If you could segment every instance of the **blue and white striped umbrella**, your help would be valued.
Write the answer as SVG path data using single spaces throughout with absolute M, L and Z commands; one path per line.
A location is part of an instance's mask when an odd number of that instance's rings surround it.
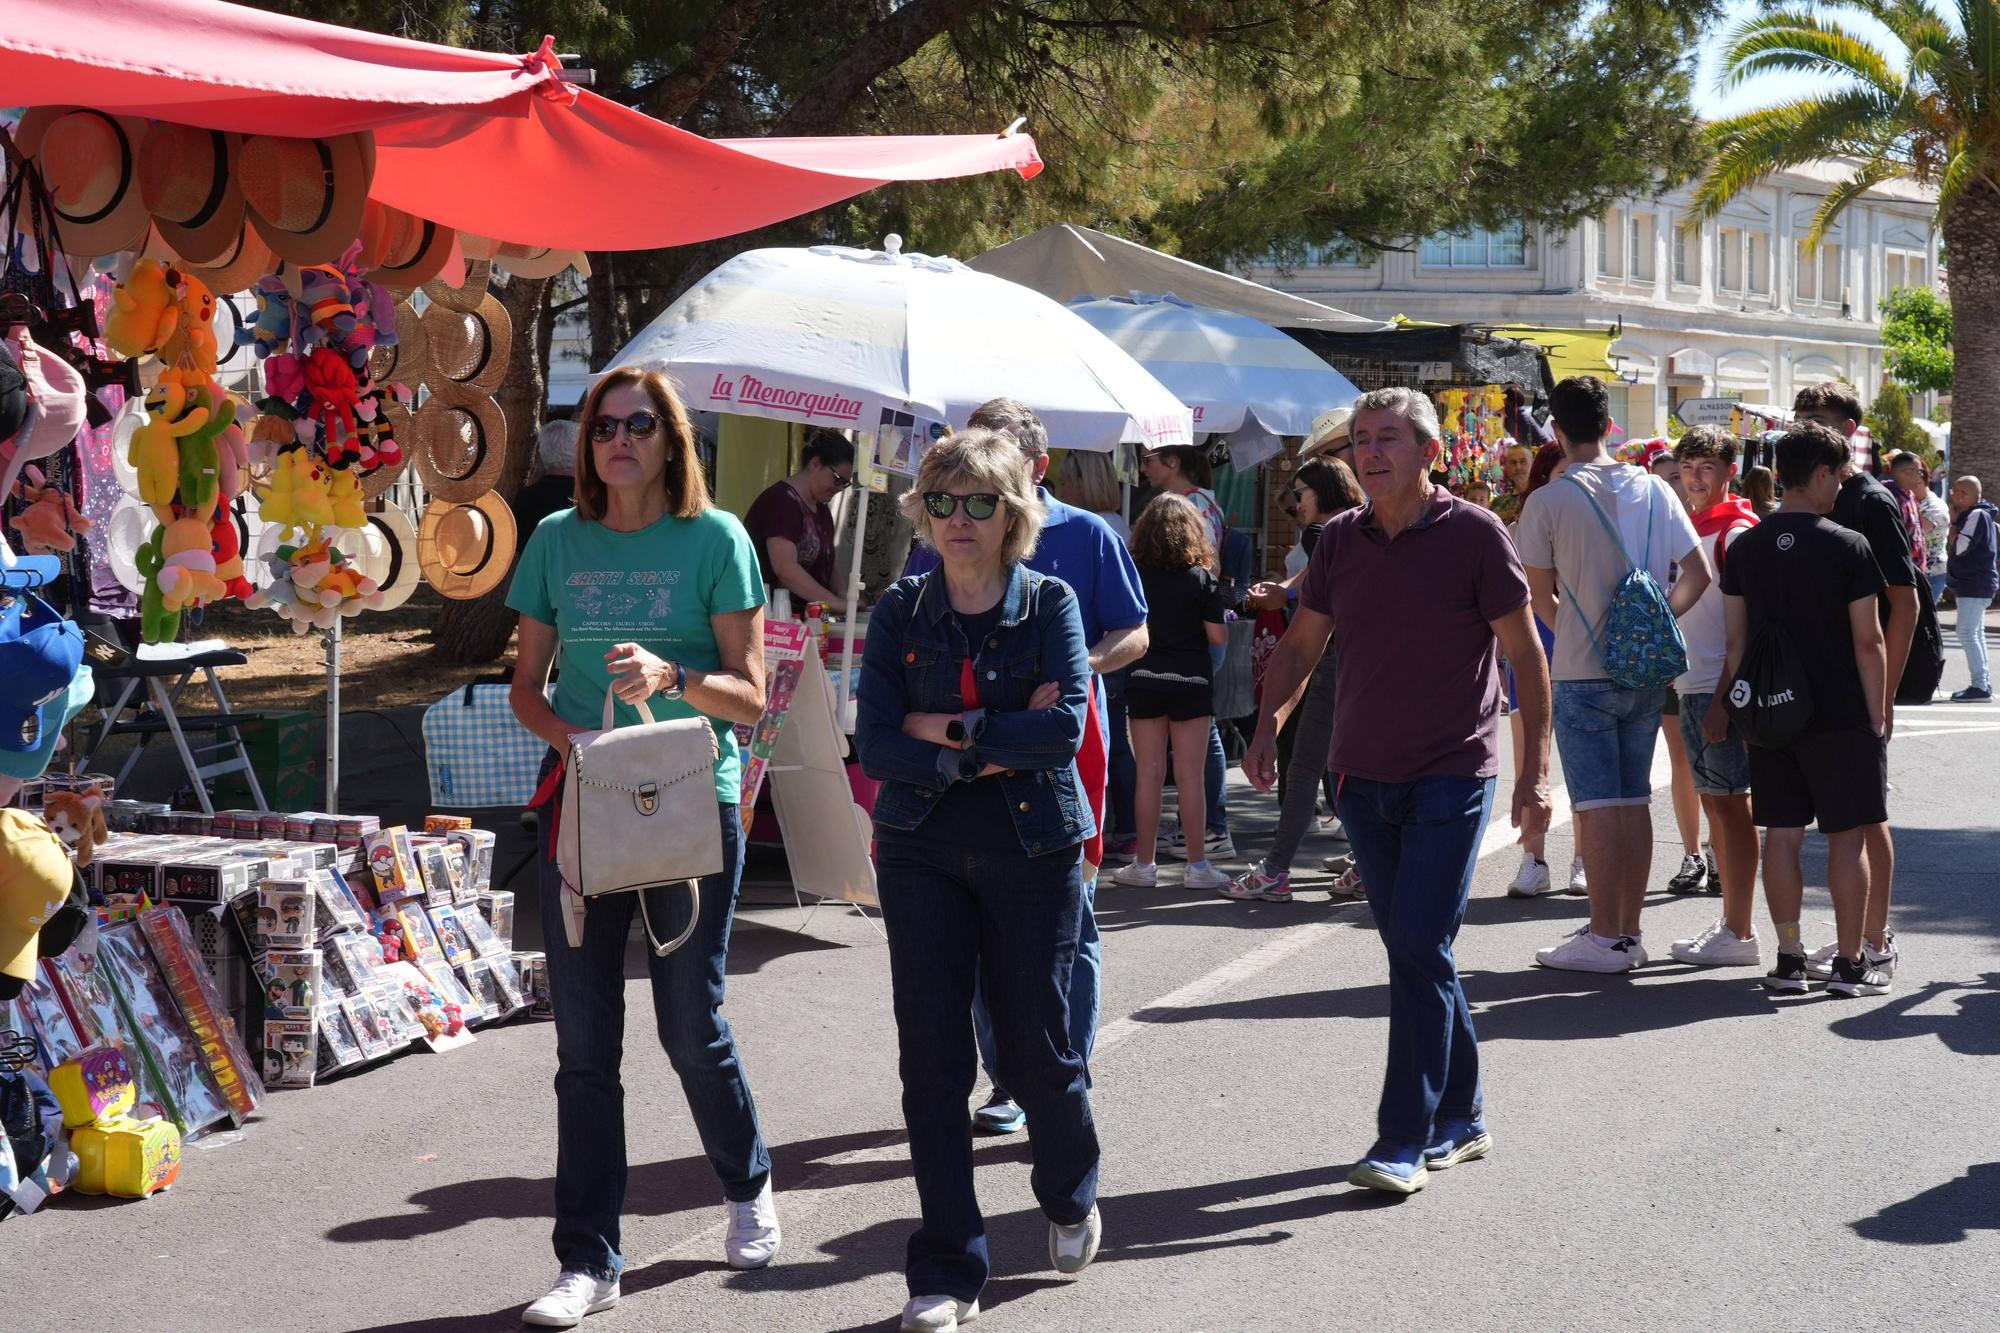
M 1192 411 L 1196 434 L 1307 436 L 1315 417 L 1330 408 L 1349 405 L 1360 392 L 1355 385 L 1307 348 L 1268 323 L 1249 316 L 1191 304 L 1170 295 L 1080 299 L 1068 307 L 1132 355 Z
M 1056 301 L 1013 282 L 973 271 L 955 260 L 900 253 L 900 239 L 892 236 L 884 252 L 834 247 L 753 250 L 737 256 L 712 271 L 633 338 L 610 365 L 656 365 L 672 373 L 689 407 L 875 432 L 886 412 L 913 414 L 963 426 L 974 408 L 1000 395 L 1022 399 L 1041 416 L 1055 446 L 1107 451 L 1125 440 L 1159 446 L 1192 441 L 1190 411 L 1125 351 Z

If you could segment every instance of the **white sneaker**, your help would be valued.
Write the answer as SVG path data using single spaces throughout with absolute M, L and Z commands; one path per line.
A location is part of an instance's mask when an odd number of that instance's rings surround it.
M 769 1176 L 758 1196 L 751 1200 L 727 1204 L 728 1222 L 725 1238 L 726 1259 L 731 1268 L 742 1270 L 759 1269 L 769 1264 L 781 1246 L 781 1230 L 775 1207 L 772 1185 Z
M 962 1325 L 976 1321 L 980 1312 L 977 1301 L 961 1302 L 948 1295 L 912 1297 L 905 1305 L 899 1327 L 900 1333 L 951 1333 Z
M 1669 951 L 1677 961 L 1700 967 L 1731 966 L 1761 966 L 1761 946 L 1756 936 L 1742 940 L 1719 919 L 1694 939 L 1675 941 Z
M 1886 949 L 1879 951 L 1863 940 L 1864 962 L 1888 979 L 1893 979 L 1899 958 L 1894 931 L 1885 934 Z M 1806 968 L 1809 979 L 1822 982 L 1829 981 L 1833 978 L 1833 961 L 1838 955 L 1838 943 L 1829 943 L 1808 956 Z
M 1158 872 L 1156 864 L 1146 864 L 1135 861 L 1130 864 L 1120 867 L 1110 876 L 1113 884 L 1125 887 L 1157 888 Z
M 1629 936 L 1607 945 L 1593 937 L 1586 923 L 1558 945 L 1540 950 L 1536 954 L 1536 963 L 1551 969 L 1598 973 L 1623 973 L 1644 965 L 1646 959 L 1642 945 Z
M 579 1324 L 585 1316 L 613 1308 L 620 1300 L 618 1278 L 600 1279 L 579 1270 L 564 1270 L 548 1293 L 527 1307 L 522 1316 L 522 1323 L 541 1327 L 570 1328 Z
M 1587 895 L 1588 889 L 1585 868 L 1583 860 L 1579 855 L 1572 859 L 1568 889 L 1569 893 L 1575 895 Z
M 1094 1203 L 1086 1219 L 1073 1226 L 1065 1226 L 1051 1222 L 1049 1229 L 1049 1249 L 1051 1262 L 1058 1272 L 1069 1275 L 1080 1274 L 1097 1256 L 1101 1238 L 1101 1214 Z
M 1206 861 L 1189 862 L 1184 873 L 1184 887 L 1193 890 L 1211 890 L 1223 888 L 1232 883 L 1230 877 Z
M 1162 830 L 1159 839 L 1159 851 L 1161 856 L 1179 860 L 1187 860 L 1187 845 L 1184 831 L 1177 825 L 1170 830 Z M 1231 834 L 1226 831 L 1221 833 L 1206 833 L 1203 842 L 1203 850 L 1206 859 L 1234 857 L 1236 851 Z
M 1524 850 L 1522 863 L 1514 879 L 1509 885 L 1507 891 L 1511 897 L 1530 898 L 1550 893 L 1554 887 L 1547 863 L 1531 853 Z

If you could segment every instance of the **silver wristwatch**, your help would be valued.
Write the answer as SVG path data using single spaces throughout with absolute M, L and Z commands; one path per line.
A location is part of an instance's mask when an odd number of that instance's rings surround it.
M 679 700 L 683 698 L 687 683 L 687 673 L 684 665 L 677 661 L 670 664 L 674 667 L 674 683 L 662 690 L 662 696 L 669 700 Z

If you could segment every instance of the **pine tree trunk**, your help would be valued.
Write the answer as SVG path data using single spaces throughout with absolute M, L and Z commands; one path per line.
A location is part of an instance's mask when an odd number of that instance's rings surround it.
M 539 334 L 549 280 L 511 278 L 497 294 L 512 320 L 513 336 L 507 375 L 496 397 L 507 423 L 506 457 L 494 490 L 510 502 L 525 480 L 534 453 L 545 400 L 546 380 Z M 506 652 L 518 617 L 504 605 L 509 581 L 505 581 L 481 598 L 446 601 L 432 632 L 433 655 L 453 666 L 477 666 L 493 662 Z M 517 539 L 523 543 L 529 534 L 522 532 Z
M 2000 485 L 2000 191 L 1983 179 L 1968 186 L 1944 220 L 1944 236 L 1949 257 L 1949 285 L 1953 319 L 1954 379 L 1952 390 L 1952 474 L 1978 476 L 1990 492 Z

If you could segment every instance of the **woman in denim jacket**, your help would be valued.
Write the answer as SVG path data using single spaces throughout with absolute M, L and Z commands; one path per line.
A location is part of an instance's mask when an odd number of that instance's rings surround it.
M 1081 1271 L 1097 1253 L 1100 1225 L 1095 1200 L 1099 1152 L 1081 1057 L 1068 1042 L 1067 993 L 1082 907 L 1081 846 L 1095 830 L 1076 777 L 1090 675 L 1080 613 L 1068 585 L 1026 569 L 1044 514 L 1012 438 L 977 428 L 942 440 L 927 452 L 904 508 L 942 560 L 935 572 L 895 583 L 871 615 L 858 698 L 857 747 L 864 772 L 882 783 L 874 809 L 878 889 L 888 934 L 906 1124 L 923 1219 L 907 1250 L 904 1330 L 947 1331 L 974 1317 L 989 1267 L 984 1227 L 975 1195 L 967 1104 L 977 1069 L 969 1008 L 980 977 L 995 1029 L 1000 1078 L 1025 1109 L 1034 1128 L 1032 1185 L 1050 1223 L 1050 1262 L 1065 1274 Z

